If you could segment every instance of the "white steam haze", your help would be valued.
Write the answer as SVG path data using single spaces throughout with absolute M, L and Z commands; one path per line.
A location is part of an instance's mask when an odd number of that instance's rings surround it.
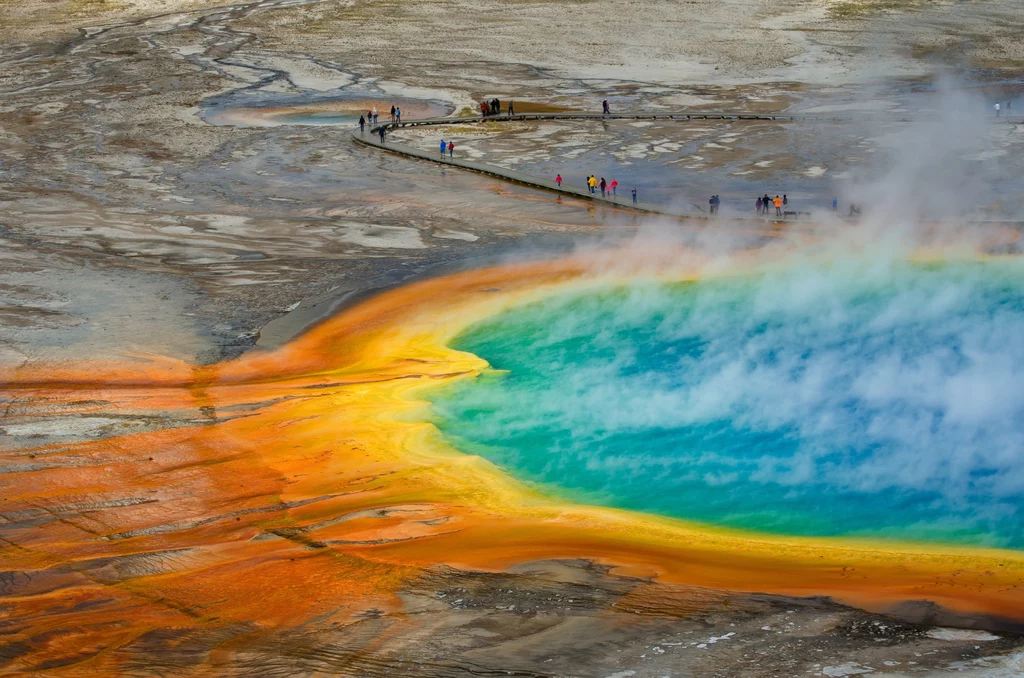
M 752 238 L 724 217 L 700 232 L 666 220 L 640 229 L 631 247 L 603 259 L 602 267 L 635 269 L 647 257 L 661 265 L 667 257 L 692 258 L 709 276 L 685 291 L 638 277 L 614 304 L 595 296 L 553 298 L 496 320 L 500 336 L 488 343 L 488 328 L 470 334 L 468 347 L 510 374 L 465 388 L 454 402 L 440 405 L 441 418 L 473 417 L 471 425 L 450 427 L 454 434 L 492 450 L 496 460 L 530 478 L 565 488 L 595 492 L 617 505 L 751 527 L 791 529 L 779 511 L 817 522 L 816 532 L 945 538 L 959 529 L 976 542 L 1024 548 L 1021 510 L 1024 485 L 1024 265 L 1015 253 L 982 264 L 976 255 L 987 248 L 1016 252 L 1015 231 L 975 221 L 992 194 L 991 177 L 1001 171 L 1001 155 L 986 155 L 997 135 L 1022 134 L 1016 125 L 994 125 L 971 94 L 952 90 L 939 96 L 941 109 L 887 137 L 890 167 L 851 180 L 840 193 L 862 197 L 863 218 L 853 223 L 819 210 L 814 226 L 759 245 L 751 257 Z M 951 265 L 907 266 L 907 259 L 923 248 L 955 260 Z
M 967 224 L 988 221 L 1024 221 L 1024 126 L 994 119 L 991 102 L 966 83 L 944 75 L 937 75 L 934 92 L 915 101 L 921 106 L 913 110 L 849 112 L 850 120 L 834 123 L 839 134 L 864 140 L 844 151 L 844 155 L 860 158 L 814 202 L 794 201 L 791 208 L 811 212 L 819 235 L 878 245 L 880 239 L 901 250 L 919 246 L 925 227 L 935 239 L 937 224 L 941 223 L 942 239 L 949 244 L 974 246 L 987 234 Z M 736 225 L 729 222 L 730 216 L 752 217 L 757 196 L 788 193 L 784 172 L 764 181 L 764 188 L 742 198 L 743 208 L 738 211 L 727 203 L 738 196 L 732 195 L 727 184 L 717 191 L 727 201 L 720 216 L 702 237 L 688 239 L 688 243 L 716 249 L 736 247 Z M 693 205 L 706 206 L 708 195 L 691 195 L 685 174 L 680 178 L 679 199 L 673 206 L 684 210 Z M 666 223 L 645 226 L 640 241 L 646 237 L 677 239 L 678 224 Z M 861 218 L 854 229 L 845 220 L 852 203 L 861 209 Z M 799 144 L 800 122 L 789 122 L 795 143 Z M 837 196 L 840 209 L 835 216 L 831 211 L 831 196 Z M 831 164 L 842 166 L 847 158 L 834 158 Z M 885 96 L 883 86 L 879 86 L 879 98 Z M 782 154 L 795 149 L 780 148 Z

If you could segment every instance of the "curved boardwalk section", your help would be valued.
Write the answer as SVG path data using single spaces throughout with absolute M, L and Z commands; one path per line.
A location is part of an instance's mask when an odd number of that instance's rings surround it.
M 565 185 L 559 186 L 552 180 L 490 164 L 456 159 L 441 159 L 438 151 L 426 151 L 386 140 L 382 145 L 379 135 L 379 129 L 389 130 L 421 126 L 446 126 L 484 122 L 513 122 L 537 120 L 669 120 L 683 122 L 693 120 L 714 120 L 729 121 L 746 120 L 769 121 L 847 121 L 851 119 L 829 115 L 801 115 L 682 111 L 673 113 L 628 112 L 612 114 L 559 112 L 561 113 L 532 113 L 512 115 L 477 116 L 454 118 L 437 118 L 403 121 L 399 123 L 388 122 L 368 125 L 366 132 L 354 131 L 351 136 L 357 142 L 398 154 L 486 174 L 516 183 L 646 213 L 692 218 L 708 218 L 709 214 L 641 201 L 633 205 L 629 192 L 618 196 L 592 194 L 584 189 Z
M 564 184 L 560 187 L 552 180 L 486 163 L 447 158 L 442 159 L 437 150 L 427 151 L 388 141 L 380 142 L 379 129 L 389 130 L 423 126 L 449 126 L 482 122 L 511 122 L 545 120 L 608 120 L 717 121 L 836 122 L 846 122 L 875 120 L 891 122 L 910 122 L 912 118 L 904 116 L 845 116 L 830 114 L 803 114 L 681 111 L 669 113 L 629 112 L 607 114 L 583 112 L 529 113 L 512 115 L 474 116 L 454 118 L 435 118 L 368 125 L 365 132 L 353 131 L 352 136 L 356 142 L 405 156 L 456 167 L 500 178 L 515 183 L 641 212 L 683 218 L 709 218 L 708 213 L 676 208 L 666 205 L 640 201 L 636 204 L 632 203 L 630 194 L 602 197 L 584 189 Z M 1002 117 L 991 121 L 1015 124 L 1024 123 L 1024 117 Z

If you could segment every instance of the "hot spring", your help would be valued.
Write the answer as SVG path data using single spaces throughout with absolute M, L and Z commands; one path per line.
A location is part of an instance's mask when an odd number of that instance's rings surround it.
M 456 381 L 433 394 L 432 417 L 450 444 L 482 457 L 558 499 L 651 513 L 730 528 L 793 535 L 838 536 L 1024 548 L 1024 268 L 1017 259 L 936 263 L 851 262 L 810 264 L 671 284 L 651 281 L 564 291 L 477 322 L 457 337 L 452 347 L 483 357 L 492 367 L 479 376 Z

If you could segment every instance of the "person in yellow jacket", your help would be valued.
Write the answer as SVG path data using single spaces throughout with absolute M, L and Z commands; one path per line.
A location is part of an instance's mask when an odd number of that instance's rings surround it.
M 588 181 L 588 184 L 590 188 L 590 192 L 594 195 L 596 191 L 597 181 L 596 176 L 592 175 L 591 176 Z

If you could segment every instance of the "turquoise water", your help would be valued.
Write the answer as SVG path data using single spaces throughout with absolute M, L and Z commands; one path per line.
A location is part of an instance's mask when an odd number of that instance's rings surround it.
M 563 294 L 513 309 L 469 328 L 453 345 L 487 359 L 493 368 L 477 378 L 463 380 L 433 395 L 434 421 L 457 448 L 485 457 L 516 476 L 564 499 L 660 514 L 724 526 L 795 535 L 851 535 L 1023 548 L 1024 542 L 1024 273 L 1018 261 L 927 266 L 849 263 L 682 284 L 643 284 Z

